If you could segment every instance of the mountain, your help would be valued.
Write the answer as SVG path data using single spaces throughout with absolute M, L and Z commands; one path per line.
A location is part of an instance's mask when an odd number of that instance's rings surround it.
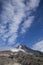
M 3 50 L 5 51 L 0 51 L 0 65 L 43 65 L 43 53 L 39 51 L 33 50 L 29 48 L 25 45 L 20 45 L 22 44 L 15 46 L 16 47 L 9 49 L 11 50 L 5 50 L 7 51 Z
M 13 52 L 17 52 L 21 51 L 25 53 L 27 53 L 33 55 L 33 54 L 36 55 L 40 56 L 38 55 L 43 56 L 43 52 L 42 52 L 35 50 L 29 48 L 25 45 L 20 45 L 22 44 L 18 45 L 14 48 L 9 50 Z

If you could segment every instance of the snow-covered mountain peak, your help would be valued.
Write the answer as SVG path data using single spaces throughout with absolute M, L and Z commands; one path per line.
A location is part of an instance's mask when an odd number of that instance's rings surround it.
M 18 51 L 27 52 L 23 49 L 23 45 L 17 45 L 17 46 L 11 49 L 10 50 L 10 51 L 15 52 L 20 52 Z
M 37 51 L 33 50 L 25 45 L 16 45 L 15 47 L 10 49 L 11 52 L 23 52 L 27 54 L 27 53 L 31 55 L 35 54 L 36 55 L 43 55 L 43 53 L 40 53 L 42 52 L 35 50 Z
M 18 45 L 14 48 L 18 48 L 21 49 L 22 47 L 21 43 L 20 45 Z

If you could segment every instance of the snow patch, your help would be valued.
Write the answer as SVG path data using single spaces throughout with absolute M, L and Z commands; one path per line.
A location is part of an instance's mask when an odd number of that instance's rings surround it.
M 18 48 L 20 49 L 14 48 L 12 49 L 10 49 L 10 51 L 15 52 L 19 52 L 20 51 L 25 52 L 25 50 Z

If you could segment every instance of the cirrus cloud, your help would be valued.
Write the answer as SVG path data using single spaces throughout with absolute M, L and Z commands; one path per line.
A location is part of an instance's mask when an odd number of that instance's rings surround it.
M 33 10 L 34 12 L 39 5 L 40 0 L 29 0 L 31 1 L 27 0 L 29 1 L 25 3 L 28 5 L 25 5 L 23 1 L 26 1 L 24 0 L 4 0 L 0 2 L 2 3 L 1 6 L 2 10 L 0 10 L 1 12 L 0 18 L 1 16 L 0 23 L 0 37 L 2 42 L 3 40 L 3 44 L 5 42 L 6 43 L 7 42 L 9 44 L 14 44 L 16 40 L 19 35 L 18 36 L 18 31 L 19 27 L 22 22 L 23 20 L 24 22 L 22 25 L 21 30 L 22 34 L 26 32 L 27 29 L 31 27 L 31 23 L 32 24 L 34 19 L 34 15 L 30 16 Z M 26 21 L 26 16 L 28 19 Z M 22 19 L 25 18 L 25 20 Z M 28 12 L 27 13 L 27 11 L 28 11 Z
M 38 50 L 43 52 L 43 40 L 40 41 L 34 44 L 32 48 L 35 50 Z

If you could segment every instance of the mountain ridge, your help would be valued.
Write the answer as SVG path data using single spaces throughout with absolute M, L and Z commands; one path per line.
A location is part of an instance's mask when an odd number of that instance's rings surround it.
M 26 45 L 18 45 L 18 46 L 14 47 L 14 50 L 16 49 L 16 50 L 19 50 L 19 51 L 13 51 L 10 49 L 10 50 L 4 50 L 4 51 L 0 51 L 0 65 L 43 65 L 43 53 L 39 51 L 36 51 L 29 48 Z M 25 50 L 23 51 L 23 50 Z M 25 52 L 24 52 L 25 51 Z

